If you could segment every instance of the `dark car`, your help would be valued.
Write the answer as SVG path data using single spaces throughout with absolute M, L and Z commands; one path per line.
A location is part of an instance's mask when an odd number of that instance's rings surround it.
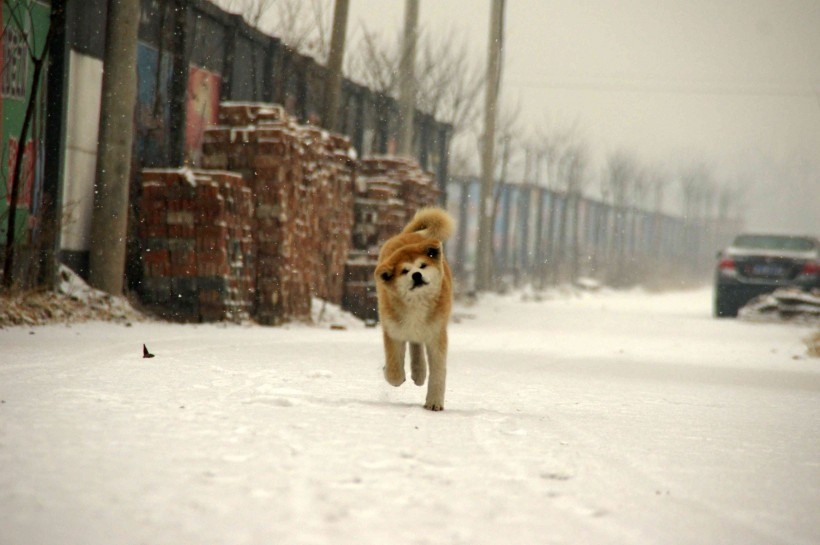
M 813 237 L 764 234 L 742 234 L 737 236 L 731 246 L 718 254 L 718 262 L 715 279 L 714 300 L 714 315 L 718 317 L 730 317 L 737 316 L 739 309 L 752 299 L 760 295 L 772 292 L 780 287 L 795 287 L 805 290 L 820 288 L 820 240 Z

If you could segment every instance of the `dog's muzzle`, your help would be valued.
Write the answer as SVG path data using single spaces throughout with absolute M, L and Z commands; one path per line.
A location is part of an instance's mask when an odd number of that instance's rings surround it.
M 414 289 L 429 284 L 424 279 L 420 272 L 414 272 L 412 275 L 413 285 L 411 289 Z

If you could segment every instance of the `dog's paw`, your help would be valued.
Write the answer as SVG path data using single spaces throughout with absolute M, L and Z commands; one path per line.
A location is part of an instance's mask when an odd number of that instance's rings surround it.
M 424 406 L 425 409 L 436 412 L 441 411 L 444 409 L 443 403 L 427 402 Z
M 405 373 L 401 370 L 397 370 L 386 367 L 384 369 L 384 377 L 388 383 L 395 387 L 401 386 L 406 380 Z
M 421 386 L 425 384 L 426 378 L 426 370 L 418 370 L 414 368 L 411 373 L 411 377 L 413 381 L 417 386 Z

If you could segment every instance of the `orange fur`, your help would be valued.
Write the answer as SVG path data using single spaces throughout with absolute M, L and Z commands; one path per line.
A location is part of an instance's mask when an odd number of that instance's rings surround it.
M 404 362 L 408 344 L 410 349 L 411 377 L 416 385 L 423 386 L 429 372 L 428 388 L 425 408 L 435 411 L 443 410 L 446 376 L 447 330 L 452 304 L 452 276 L 443 251 L 442 241 L 449 237 L 454 227 L 453 221 L 443 209 L 427 208 L 419 211 L 401 233 L 391 238 L 382 246 L 375 274 L 380 320 L 384 331 L 385 365 L 384 372 L 386 380 L 396 387 L 405 381 Z

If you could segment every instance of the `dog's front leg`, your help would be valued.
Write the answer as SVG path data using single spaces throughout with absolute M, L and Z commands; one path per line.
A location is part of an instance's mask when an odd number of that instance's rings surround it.
M 415 384 L 419 386 L 423 385 L 426 379 L 427 371 L 427 364 L 424 352 L 424 345 L 417 343 L 410 343 L 410 356 L 411 376 Z
M 402 341 L 398 341 L 390 337 L 385 330 L 384 334 L 384 343 L 386 362 L 384 369 L 384 375 L 387 382 L 396 387 L 404 383 L 406 379 L 404 366 L 405 352 L 405 343 Z
M 434 411 L 440 411 L 444 409 L 444 400 L 446 376 L 447 336 L 446 331 L 443 331 L 437 340 L 427 345 L 427 353 L 429 364 L 429 380 L 425 408 Z

